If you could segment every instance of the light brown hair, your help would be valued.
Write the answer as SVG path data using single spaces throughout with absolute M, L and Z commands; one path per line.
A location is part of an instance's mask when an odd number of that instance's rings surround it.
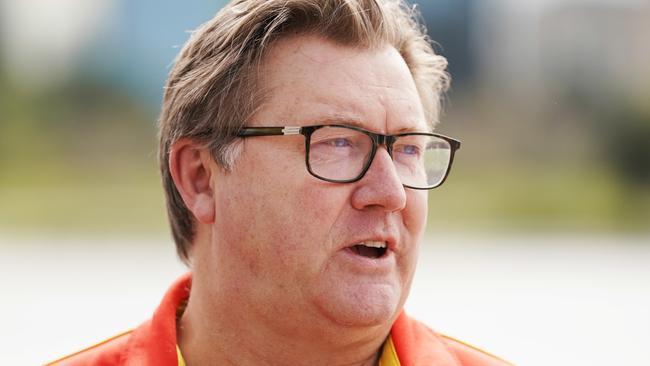
M 212 151 L 215 161 L 225 169 L 230 169 L 237 155 L 236 134 L 260 104 L 263 96 L 256 87 L 257 77 L 256 71 L 268 49 L 274 41 L 291 32 L 316 34 L 339 44 L 367 48 L 391 45 L 401 54 L 409 68 L 417 87 L 427 117 L 434 126 L 438 120 L 441 94 L 448 88 L 449 78 L 446 72 L 447 60 L 443 57 L 435 54 L 423 27 L 417 20 L 418 13 L 401 0 L 233 0 L 212 19 L 199 27 L 191 36 L 177 57 L 166 84 L 160 119 L 160 139 L 159 160 L 171 229 L 180 257 L 186 262 L 194 233 L 194 218 L 184 203 L 171 177 L 168 162 L 170 147 L 181 138 L 190 138 L 203 143 Z

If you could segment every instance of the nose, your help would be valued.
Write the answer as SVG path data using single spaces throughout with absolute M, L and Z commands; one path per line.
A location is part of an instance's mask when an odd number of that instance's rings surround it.
M 379 146 L 370 167 L 362 179 L 357 183 L 357 187 L 352 196 L 352 203 L 353 207 L 360 210 L 372 207 L 377 207 L 388 212 L 399 211 L 405 208 L 406 204 L 406 194 L 405 189 L 398 175 L 391 157 L 386 149 Z

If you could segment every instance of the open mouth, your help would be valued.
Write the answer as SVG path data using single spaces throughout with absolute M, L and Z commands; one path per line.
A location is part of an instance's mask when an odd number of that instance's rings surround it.
M 362 242 L 349 248 L 356 254 L 364 257 L 376 259 L 381 257 L 386 254 L 387 250 L 386 242 L 380 241 L 365 241 L 367 242 Z

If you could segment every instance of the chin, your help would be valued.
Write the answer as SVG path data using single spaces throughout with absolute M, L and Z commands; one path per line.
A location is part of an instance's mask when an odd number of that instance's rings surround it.
M 374 286 L 361 286 L 355 290 L 349 288 L 334 294 L 329 293 L 329 296 L 322 294 L 318 297 L 317 304 L 320 311 L 323 315 L 331 321 L 341 326 L 350 327 L 363 327 L 390 326 L 399 313 L 403 304 L 398 290 L 389 286 Z

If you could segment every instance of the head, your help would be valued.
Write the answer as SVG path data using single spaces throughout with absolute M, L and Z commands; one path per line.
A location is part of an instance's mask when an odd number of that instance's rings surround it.
M 242 296 L 242 302 L 263 301 L 269 306 L 298 307 L 345 325 L 377 324 L 395 316 L 406 298 L 417 257 L 417 245 L 424 230 L 427 208 L 426 192 L 402 187 L 386 150 L 380 149 L 365 177 L 356 183 L 340 184 L 321 181 L 308 174 L 304 162 L 304 140 L 302 136 L 282 137 L 271 136 L 245 140 L 236 136 L 243 126 L 307 125 L 332 122 L 357 125 L 374 133 L 389 134 L 405 131 L 431 131 L 440 113 L 440 96 L 448 84 L 445 59 L 435 54 L 412 10 L 398 0 L 241 0 L 231 2 L 211 20 L 195 31 L 176 60 L 166 86 L 160 123 L 160 162 L 170 221 L 179 255 L 193 266 L 209 267 L 222 272 L 221 285 Z M 360 241 L 386 241 L 394 255 L 380 265 L 366 263 L 351 255 L 349 248 Z M 280 295 L 288 301 L 267 301 Z M 270 308 L 269 315 L 279 310 Z

